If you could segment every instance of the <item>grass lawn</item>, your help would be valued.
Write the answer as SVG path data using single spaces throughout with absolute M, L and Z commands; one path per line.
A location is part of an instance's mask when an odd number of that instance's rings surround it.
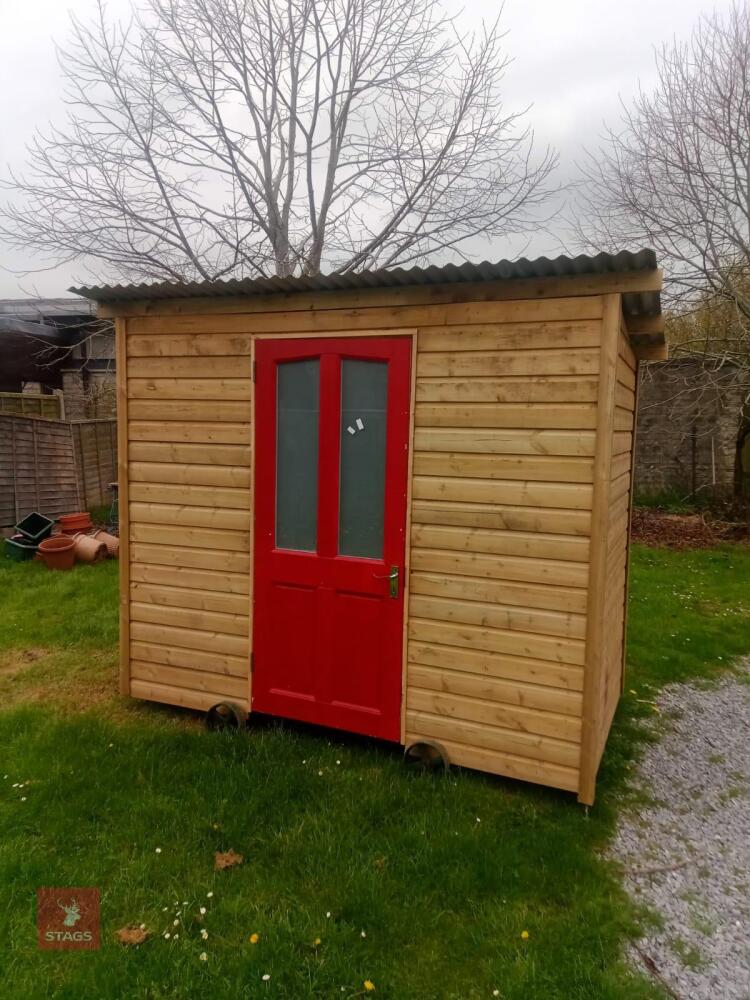
M 397 1000 L 472 1000 L 497 996 L 510 1000 L 637 1000 L 662 996 L 652 983 L 629 973 L 619 954 L 640 920 L 625 896 L 618 871 L 600 856 L 627 791 L 627 770 L 643 739 L 639 720 L 653 714 L 652 697 L 663 682 L 713 675 L 750 647 L 750 549 L 728 546 L 703 552 L 634 551 L 627 690 L 604 761 L 597 805 L 587 813 L 567 795 L 466 771 L 446 777 L 415 774 L 386 746 L 291 728 L 262 728 L 235 735 L 208 733 L 194 714 L 132 702 L 115 695 L 117 566 L 79 567 L 70 574 L 51 574 L 41 566 L 0 560 L 0 928 L 3 940 L 2 991 L 7 997 L 134 1000 L 382 997 Z M 39 952 L 36 945 L 35 890 L 41 886 L 99 886 L 102 894 L 102 949 L 97 952 Z M 125 948 L 113 939 L 118 927 L 144 923 L 154 935 L 140 947 Z M 214 852 L 232 849 L 246 858 L 240 867 L 214 872 Z

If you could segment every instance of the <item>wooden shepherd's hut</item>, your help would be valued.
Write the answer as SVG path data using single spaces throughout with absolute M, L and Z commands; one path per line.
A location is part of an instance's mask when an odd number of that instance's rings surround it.
M 584 804 L 593 802 L 596 774 L 622 687 L 634 422 L 638 361 L 666 357 L 660 302 L 662 278 L 652 251 L 319 276 L 78 289 L 116 322 L 121 512 L 121 685 L 132 696 L 206 711 L 227 702 L 245 710 L 361 733 L 410 746 L 435 745 L 455 764 L 573 791 Z

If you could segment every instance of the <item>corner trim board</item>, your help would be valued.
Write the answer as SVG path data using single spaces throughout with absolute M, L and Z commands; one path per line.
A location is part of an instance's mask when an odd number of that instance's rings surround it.
M 595 797 L 596 774 L 598 769 L 597 732 L 601 704 L 604 634 L 604 614 L 606 603 L 607 547 L 610 480 L 614 427 L 616 377 L 621 319 L 621 296 L 617 294 L 605 297 L 601 344 L 591 525 L 584 678 L 582 731 L 578 799 L 583 804 L 592 805 Z
M 127 320 L 118 317 L 115 321 L 116 353 L 117 446 L 118 450 L 118 511 L 120 544 L 119 555 L 120 617 L 120 660 L 119 679 L 120 693 L 130 695 L 130 565 L 129 542 L 128 440 L 129 436 L 127 382 L 127 352 L 126 348 Z

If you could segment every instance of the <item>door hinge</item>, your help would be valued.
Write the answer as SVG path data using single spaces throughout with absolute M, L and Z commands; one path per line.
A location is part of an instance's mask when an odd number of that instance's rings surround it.
M 252 675 L 254 672 L 254 654 L 252 651 L 250 654 L 250 674 Z

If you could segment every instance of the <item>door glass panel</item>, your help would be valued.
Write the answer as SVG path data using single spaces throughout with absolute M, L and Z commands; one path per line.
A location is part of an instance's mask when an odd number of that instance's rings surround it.
M 380 559 L 383 554 L 388 366 L 387 362 L 348 359 L 342 361 L 341 448 L 339 526 L 339 554 Z
M 277 369 L 276 548 L 316 552 L 317 544 L 319 400 L 319 358 L 281 363 Z

